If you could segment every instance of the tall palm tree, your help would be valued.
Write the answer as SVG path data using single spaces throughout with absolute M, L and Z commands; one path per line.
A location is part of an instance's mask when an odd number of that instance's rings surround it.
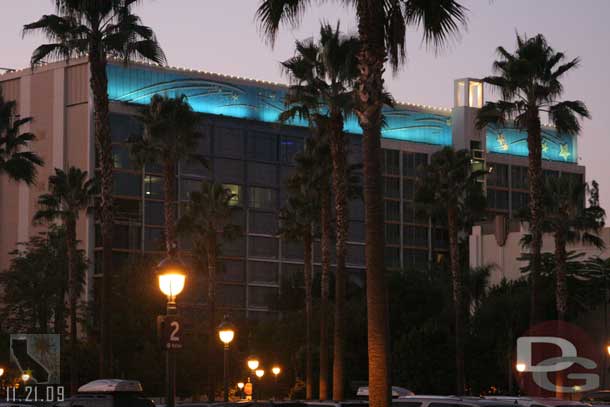
M 593 181 L 591 188 L 586 184 L 567 175 L 562 175 L 558 177 L 550 177 L 546 179 L 543 194 L 543 210 L 542 227 L 543 233 L 548 233 L 553 235 L 555 246 L 555 273 L 556 285 L 555 290 L 557 319 L 565 321 L 568 304 L 567 269 L 568 256 L 567 245 L 573 243 L 580 242 L 591 245 L 601 249 L 605 247 L 603 239 L 599 237 L 599 233 L 604 226 L 605 210 L 599 206 L 599 188 L 597 182 Z M 531 245 L 532 234 L 527 234 L 521 241 L 527 246 Z M 589 197 L 589 205 L 585 207 L 585 200 L 587 193 Z M 525 219 L 530 219 L 526 213 Z
M 359 47 L 358 38 L 351 36 L 342 36 L 338 22 L 335 29 L 328 24 L 322 24 L 320 31 L 320 39 L 316 42 L 312 39 L 295 42 L 296 55 L 282 64 L 290 79 L 291 85 L 285 99 L 288 108 L 281 117 L 282 121 L 298 116 L 314 122 L 316 127 L 328 133 L 332 165 L 332 185 L 336 215 L 336 253 L 333 379 L 333 400 L 343 400 L 344 331 L 346 276 L 346 243 L 348 230 L 347 179 L 347 138 L 343 130 L 344 120 L 352 111 L 354 104 L 354 93 L 353 86 L 357 77 L 357 61 L 356 57 Z M 322 291 L 320 359 L 320 399 L 328 399 L 328 368 L 326 314 L 328 295 L 328 278 L 323 278 Z M 322 202 L 322 217 L 326 217 L 330 200 Z M 323 228 L 331 224 L 324 219 L 320 222 Z M 329 195 L 323 194 L 323 199 Z
M 159 45 L 151 28 L 142 25 L 139 17 L 131 11 L 138 0 L 55 0 L 56 14 L 44 15 L 37 21 L 24 26 L 23 33 L 42 32 L 50 42 L 39 46 L 32 54 L 31 61 L 32 66 L 44 61 L 67 59 L 73 57 L 86 56 L 89 62 L 90 78 L 90 85 L 93 96 L 94 120 L 94 129 L 97 153 L 99 158 L 101 191 L 99 214 L 102 238 L 102 271 L 100 313 L 100 377 L 112 377 L 112 370 L 110 282 L 113 271 L 112 258 L 113 230 L 113 161 L 109 118 L 108 83 L 106 67 L 109 56 L 120 58 L 126 63 L 132 60 L 145 60 L 160 64 L 165 64 L 165 56 Z
M 215 396 L 214 354 L 215 352 L 217 319 L 216 314 L 216 273 L 218 261 L 218 254 L 220 247 L 219 237 L 223 240 L 233 239 L 239 232 L 239 227 L 231 223 L 232 214 L 236 209 L 232 202 L 235 196 L 232 192 L 220 183 L 209 181 L 202 181 L 200 190 L 192 192 L 184 213 L 179 220 L 178 229 L 180 233 L 193 239 L 194 252 L 198 254 L 204 254 L 207 261 L 208 283 L 207 301 L 208 307 L 208 330 L 209 334 L 208 341 L 208 365 L 209 379 L 208 400 L 214 400 Z
M 501 92 L 501 99 L 496 102 L 488 102 L 478 111 L 477 126 L 482 128 L 488 125 L 503 126 L 509 123 L 516 128 L 527 132 L 530 223 L 530 228 L 532 237 L 530 246 L 532 267 L 530 275 L 531 294 L 531 324 L 539 320 L 540 307 L 538 305 L 539 276 L 542 269 L 541 259 L 543 206 L 542 149 L 541 114 L 546 114 L 560 134 L 577 135 L 581 128 L 578 118 L 589 118 L 589 113 L 584 103 L 580 101 L 560 101 L 563 91 L 562 76 L 579 65 L 579 58 L 564 63 L 565 55 L 561 52 L 556 52 L 546 41 L 543 35 L 539 34 L 532 38 L 522 37 L 517 34 L 517 48 L 513 54 L 502 47 L 497 48 L 499 59 L 492 64 L 497 76 L 486 77 L 484 81 Z
M 177 247 L 176 240 L 176 188 L 177 166 L 181 160 L 196 158 L 203 160 L 200 156 L 196 156 L 191 152 L 196 151 L 200 135 L 197 129 L 200 120 L 198 114 L 193 111 L 184 95 L 177 98 L 172 98 L 155 94 L 151 99 L 150 104 L 141 109 L 140 119 L 144 126 L 145 131 L 142 137 L 130 141 L 130 152 L 141 165 L 159 163 L 163 164 L 164 184 L 164 208 L 166 251 L 168 256 L 174 255 Z
M 78 383 L 77 326 L 77 304 L 81 286 L 77 278 L 79 263 L 76 230 L 77 222 L 81 212 L 91 209 L 97 190 L 96 180 L 88 178 L 88 172 L 75 167 L 70 167 L 67 172 L 56 168 L 55 173 L 49 177 L 49 192 L 41 195 L 38 201 L 39 208 L 34 217 L 35 222 L 60 220 L 65 227 L 68 265 L 68 292 L 70 319 L 70 387 L 72 392 L 77 391 Z
M 18 181 L 22 181 L 31 186 L 35 181 L 37 171 L 35 166 L 43 166 L 43 160 L 37 155 L 30 151 L 21 151 L 37 138 L 31 132 L 20 133 L 20 127 L 31 122 L 33 118 L 29 117 L 21 118 L 16 115 L 16 101 L 5 101 L 0 91 L 0 175 L 7 174 L 9 178 Z
M 363 132 L 364 194 L 365 210 L 367 289 L 367 319 L 370 403 L 372 407 L 387 407 L 391 398 L 389 378 L 389 332 L 387 292 L 384 270 L 384 239 L 380 155 L 380 144 L 384 95 L 384 66 L 388 58 L 392 68 L 396 69 L 404 62 L 407 26 L 422 27 L 424 41 L 436 47 L 442 46 L 466 23 L 465 8 L 456 0 L 429 1 L 425 0 L 351 0 L 345 2 L 355 9 L 358 22 L 358 32 L 361 45 L 358 54 L 358 76 L 356 88 L 356 105 L 354 110 Z M 311 4 L 311 0 L 261 0 L 256 15 L 265 36 L 273 45 L 281 24 L 287 23 L 296 27 L 304 13 Z
M 467 211 L 471 211 L 475 208 L 480 208 L 482 213 L 482 185 L 479 181 L 483 174 L 479 171 L 472 171 L 470 153 L 466 150 L 455 151 L 450 147 L 446 147 L 431 156 L 430 164 L 425 167 L 416 182 L 415 200 L 418 206 L 426 207 L 431 216 L 442 217 L 446 222 L 448 228 L 449 242 L 450 266 L 453 286 L 452 290 L 455 316 L 456 378 L 456 391 L 459 396 L 464 392 L 464 348 L 463 315 L 464 301 L 463 279 L 461 272 L 458 235 L 460 228 L 460 220 Z

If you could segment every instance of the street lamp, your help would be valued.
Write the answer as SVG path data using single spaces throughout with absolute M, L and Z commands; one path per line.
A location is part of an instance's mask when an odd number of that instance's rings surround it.
M 274 365 L 271 369 L 272 374 L 273 372 L 274 378 L 274 387 L 275 387 L 274 391 L 275 392 L 277 397 L 278 390 L 278 386 L 277 384 L 278 380 L 278 376 L 281 372 L 281 369 L 279 365 Z
M 255 371 L 259 366 L 259 359 L 254 356 L 250 356 L 247 361 L 247 365 L 248 367 L 251 371 Z
M 256 395 L 256 399 L 261 399 L 262 389 L 261 383 L 262 381 L 262 377 L 263 377 L 265 373 L 264 369 L 260 368 L 259 368 L 255 370 L 255 375 L 256 375 L 258 379 Z
M 31 376 L 29 373 L 25 372 L 24 372 L 21 377 L 21 378 L 24 383 L 24 384 L 28 382 L 30 380 Z
M 519 362 L 517 362 L 515 367 L 517 371 L 517 372 L 521 373 L 525 372 L 525 371 L 527 367 L 525 363 Z
M 177 315 L 176 298 L 184 289 L 186 277 L 186 268 L 180 259 L 172 254 L 161 261 L 156 268 L 160 291 L 167 296 L 166 316 L 173 316 Z M 167 386 L 167 407 L 175 407 L 176 369 L 176 360 L 173 348 L 167 348 L 166 358 L 167 358 L 166 374 Z
M 233 341 L 235 334 L 235 329 L 234 325 L 230 322 L 226 314 L 223 321 L 218 327 L 218 334 L 220 339 L 224 345 L 224 363 L 223 367 L 224 379 L 224 401 L 228 403 L 228 358 L 229 344 Z
M 4 368 L 0 368 L 0 377 L 3 376 L 4 372 Z

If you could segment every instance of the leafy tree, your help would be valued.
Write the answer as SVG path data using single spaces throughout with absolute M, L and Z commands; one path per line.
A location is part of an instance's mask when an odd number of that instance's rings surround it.
M 151 99 L 150 104 L 142 109 L 140 119 L 144 125 L 145 131 L 142 137 L 131 141 L 130 148 L 131 153 L 141 165 L 159 163 L 163 164 L 164 186 L 164 208 L 166 249 L 167 255 L 176 255 L 176 188 L 177 166 L 179 161 L 189 159 L 197 159 L 203 162 L 203 158 L 191 152 L 196 151 L 200 134 L 197 130 L 199 122 L 199 115 L 193 111 L 184 95 L 177 98 L 172 98 L 160 95 L 154 95 Z
M 448 227 L 450 259 L 450 268 L 452 277 L 453 297 L 455 316 L 456 364 L 456 388 L 457 394 L 463 394 L 465 385 L 464 378 L 464 356 L 463 303 L 464 299 L 463 282 L 459 255 L 458 238 L 460 227 L 459 221 L 464 213 L 480 208 L 481 214 L 484 207 L 484 200 L 480 180 L 483 174 L 479 171 L 472 171 L 471 164 L 471 156 L 467 150 L 454 151 L 451 147 L 446 147 L 432 155 L 430 163 L 422 170 L 422 174 L 416 181 L 415 201 L 420 206 L 426 207 L 431 216 L 443 215 Z
M 599 205 L 599 192 L 598 185 L 594 180 L 590 189 L 587 184 L 566 175 L 556 177 L 550 177 L 546 179 L 543 200 L 543 208 L 542 229 L 544 233 L 548 233 L 553 235 L 555 246 L 555 268 L 554 273 L 556 284 L 555 290 L 557 319 L 562 320 L 566 319 L 568 295 L 567 278 L 567 268 L 568 252 L 566 246 L 571 243 L 581 242 L 595 246 L 601 249 L 605 246 L 602 238 L 598 235 L 604 225 L 605 211 Z M 526 234 L 521 241 L 526 247 L 532 243 L 532 234 Z M 589 205 L 585 207 L 585 197 L 589 193 Z M 530 219 L 529 213 L 525 213 L 524 219 Z
M 103 270 L 102 274 L 100 310 L 101 333 L 100 348 L 100 377 L 112 377 L 112 357 L 110 324 L 111 318 L 110 303 L 109 299 L 111 290 L 110 281 L 113 270 L 112 259 L 113 231 L 113 160 L 110 131 L 107 68 L 108 56 L 122 59 L 124 63 L 134 60 L 143 60 L 161 64 L 165 64 L 165 56 L 159 45 L 151 28 L 142 25 L 139 17 L 132 12 L 137 0 L 55 0 L 56 14 L 44 15 L 36 22 L 24 25 L 23 33 L 42 32 L 50 42 L 40 45 L 33 53 L 31 59 L 32 66 L 50 60 L 61 60 L 74 57 L 87 56 L 90 73 L 90 85 L 93 97 L 94 125 L 96 147 L 100 165 L 101 193 L 99 216 L 101 222 Z
M 178 229 L 183 235 L 192 237 L 195 255 L 205 254 L 207 261 L 206 267 L 208 272 L 208 291 L 207 295 L 208 313 L 208 330 L 209 334 L 208 353 L 208 362 L 209 381 L 208 400 L 215 400 L 215 380 L 213 363 L 215 347 L 217 321 L 216 314 L 216 274 L 220 244 L 218 239 L 229 240 L 235 237 L 239 232 L 239 227 L 231 222 L 232 216 L 236 209 L 234 205 L 236 196 L 222 184 L 209 181 L 203 181 L 199 191 L 192 192 L 189 201 L 186 205 L 184 213 L 179 221 Z
M 546 113 L 556 129 L 560 134 L 577 135 L 581 129 L 578 118 L 589 117 L 589 113 L 584 103 L 580 101 L 560 101 L 563 91 L 562 76 L 579 65 L 579 58 L 563 63 L 565 56 L 562 52 L 556 52 L 547 42 L 543 35 L 539 34 L 531 38 L 517 36 L 517 48 L 513 54 L 502 47 L 497 48 L 499 59 L 492 64 L 497 75 L 484 78 L 484 81 L 501 92 L 501 99 L 496 102 L 487 102 L 477 114 L 477 127 L 482 128 L 488 125 L 502 127 L 510 121 L 510 125 L 527 132 L 528 158 L 528 178 L 530 198 L 529 206 L 530 210 L 531 250 L 532 254 L 531 291 L 532 323 L 539 320 L 537 298 L 539 294 L 538 277 L 541 271 L 541 256 L 544 209 L 543 199 L 544 189 L 541 164 L 542 156 L 541 115 Z
M 81 212 L 91 209 L 94 197 L 97 192 L 97 185 L 93 179 L 89 179 L 87 172 L 75 167 L 70 167 L 67 172 L 56 168 L 55 173 L 49 177 L 49 192 L 39 196 L 38 202 L 39 208 L 34 217 L 34 222 L 52 222 L 58 220 L 62 222 L 66 232 L 66 249 L 68 264 L 68 293 L 70 316 L 70 384 L 71 392 L 75 393 L 78 387 L 77 334 L 77 304 L 81 291 L 82 286 L 78 278 L 81 258 L 78 254 L 78 243 L 76 233 L 77 222 Z
M 35 167 L 44 165 L 42 158 L 30 151 L 21 151 L 36 139 L 35 134 L 28 132 L 22 133 L 19 128 L 33 121 L 31 117 L 20 118 L 15 114 L 16 105 L 16 101 L 5 101 L 0 91 L 0 175 L 7 174 L 9 178 L 18 181 L 22 181 L 31 186 L 35 181 L 37 171 Z
M 391 67 L 396 69 L 404 62 L 407 26 L 422 27 L 424 41 L 436 47 L 444 46 L 466 21 L 465 8 L 454 0 L 429 1 L 425 0 L 353 0 L 345 3 L 355 8 L 361 45 L 358 54 L 358 76 L 356 88 L 356 105 L 354 111 L 363 130 L 364 189 L 366 248 L 368 345 L 370 402 L 372 407 L 384 407 L 389 404 L 391 396 L 389 379 L 388 318 L 388 305 L 384 266 L 384 239 L 380 155 L 380 144 L 384 95 L 383 75 L 385 62 L 389 59 Z M 261 0 L 256 15 L 265 36 L 273 45 L 281 24 L 298 25 L 302 16 L 311 4 L 311 0 Z
M 281 116 L 282 121 L 297 117 L 306 119 L 314 123 L 317 128 L 328 134 L 330 149 L 329 159 L 332 163 L 332 185 L 336 218 L 336 253 L 333 379 L 333 400 L 343 400 L 344 366 L 344 335 L 346 271 L 346 244 L 348 228 L 347 151 L 347 138 L 343 130 L 344 121 L 351 113 L 355 102 L 353 86 L 357 77 L 357 55 L 359 44 L 356 37 L 341 35 L 339 22 L 334 30 L 329 24 L 321 24 L 319 40 L 295 41 L 295 56 L 281 63 L 292 82 L 285 99 L 288 108 Z M 328 399 L 328 360 L 326 315 L 328 292 L 327 276 L 330 265 L 323 260 L 322 302 L 321 309 L 320 372 L 320 400 Z M 330 206 L 329 194 L 324 193 L 321 200 L 322 208 L 321 219 L 323 248 L 327 248 L 324 237 L 330 234 L 326 229 Z M 323 251 L 323 259 L 329 259 L 328 251 Z

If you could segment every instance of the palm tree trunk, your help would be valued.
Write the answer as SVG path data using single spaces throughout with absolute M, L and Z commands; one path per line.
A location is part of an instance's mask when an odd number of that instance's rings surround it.
M 175 255 L 177 246 L 176 237 L 176 227 L 175 204 L 174 200 L 176 195 L 176 166 L 174 158 L 169 158 L 164 163 L 164 206 L 165 228 L 166 250 L 167 255 L 170 256 Z
M 333 169 L 332 176 L 336 218 L 336 243 L 335 300 L 333 362 L 333 400 L 339 401 L 344 399 L 344 330 L 346 291 L 346 246 L 348 226 L 347 188 L 346 179 L 347 175 L 346 162 L 346 146 L 343 131 L 343 121 L 340 114 L 334 116 L 332 120 L 333 128 L 331 132 L 330 143 Z
M 78 388 L 78 374 L 77 341 L 77 299 L 78 283 L 76 277 L 76 271 L 77 267 L 76 260 L 76 223 L 75 219 L 70 219 L 66 221 L 66 239 L 67 249 L 68 271 L 68 289 L 70 316 L 70 386 L 71 394 L 75 394 Z
M 215 401 L 216 379 L 216 365 L 215 360 L 217 352 L 216 349 L 217 342 L 216 341 L 216 276 L 217 254 L 217 238 L 215 233 L 211 233 L 206 241 L 206 248 L 208 264 L 208 305 L 209 317 L 208 358 L 207 364 L 208 368 L 208 401 Z
M 322 264 L 321 287 L 320 324 L 320 345 L 319 353 L 320 361 L 319 366 L 320 370 L 319 375 L 319 400 L 328 400 L 328 389 L 329 385 L 328 381 L 329 365 L 328 332 L 328 316 L 329 290 L 330 258 L 330 246 L 331 222 L 330 215 L 331 211 L 329 194 L 327 188 L 321 187 L 324 189 L 321 193 L 321 211 L 320 215 L 321 231 L 321 244 Z
M 113 359 L 112 350 L 111 317 L 111 283 L 113 268 L 113 258 L 112 254 L 113 240 L 113 170 L 114 164 L 112 155 L 109 116 L 109 106 L 107 90 L 108 83 L 106 70 L 107 60 L 103 50 L 92 47 L 89 52 L 90 82 L 93 95 L 95 135 L 97 154 L 99 159 L 101 183 L 100 208 L 99 219 L 101 224 L 102 242 L 102 270 L 100 304 L 100 344 L 99 367 L 100 377 L 112 377 L 112 363 Z
M 382 197 L 380 160 L 381 150 L 380 143 L 382 118 L 381 118 L 384 64 L 385 60 L 385 43 L 383 23 L 384 17 L 383 9 L 384 3 L 377 0 L 357 1 L 358 29 L 362 46 L 358 54 L 359 76 L 357 86 L 357 104 L 356 111 L 363 134 L 364 193 L 365 215 L 365 236 L 367 316 L 369 387 L 369 402 L 371 407 L 388 407 L 390 403 L 389 330 L 387 288 L 386 284 L 383 253 L 384 245 Z
M 555 250 L 556 272 L 556 307 L 558 320 L 565 321 L 567 310 L 567 298 L 568 294 L 567 289 L 567 260 L 566 241 L 564 233 L 562 231 L 558 231 L 555 235 Z
M 528 176 L 530 199 L 529 203 L 531 216 L 530 229 L 532 240 L 530 247 L 531 253 L 530 294 L 530 326 L 541 320 L 539 301 L 539 277 L 541 273 L 542 262 L 541 261 L 542 237 L 541 220 L 543 215 L 542 210 L 543 183 L 542 179 L 541 158 L 541 133 L 540 120 L 537 112 L 528 113 L 528 147 L 529 151 L 528 156 Z
M 455 317 L 455 332 L 456 392 L 457 395 L 462 395 L 464 391 L 464 355 L 463 332 L 463 321 L 462 310 L 463 304 L 462 300 L 463 296 L 462 279 L 460 268 L 458 241 L 457 212 L 455 206 L 450 205 L 448 209 L 448 228 L 450 248 L 450 262 L 453 284 L 453 297 Z
M 312 235 L 311 226 L 307 226 L 303 236 L 304 250 L 304 275 L 305 297 L 306 331 L 305 339 L 306 369 L 305 375 L 306 391 L 306 400 L 311 400 L 313 397 L 313 378 L 312 355 L 312 336 L 311 332 L 312 328 Z

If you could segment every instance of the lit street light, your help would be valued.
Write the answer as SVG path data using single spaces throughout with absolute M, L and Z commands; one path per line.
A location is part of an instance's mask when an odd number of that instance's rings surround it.
M 259 362 L 258 358 L 254 357 L 255 356 L 250 356 L 248 359 L 247 364 L 248 368 L 253 371 L 255 371 L 259 366 Z
M 3 376 L 4 372 L 4 368 L 0 368 L 0 377 Z
M 278 376 L 281 372 L 281 368 L 277 365 L 274 365 L 271 369 L 272 374 L 273 372 L 274 378 L 274 388 L 275 386 L 274 392 L 276 395 L 277 398 L 278 389 L 278 385 L 277 384 L 278 380 Z
M 262 389 L 261 383 L 262 381 L 262 377 L 264 376 L 265 372 L 262 368 L 259 368 L 255 370 L 255 375 L 256 375 L 258 379 L 256 395 L 255 401 L 257 399 L 261 399 Z
M 31 376 L 27 371 L 22 374 L 21 378 L 25 385 L 29 380 L 30 380 Z
M 224 401 L 228 403 L 228 397 L 229 393 L 228 388 L 228 358 L 229 344 L 233 341 L 235 334 L 235 329 L 234 325 L 230 322 L 226 314 L 223 321 L 218 327 L 218 334 L 220 339 L 224 345 L 224 362 L 223 366 L 224 382 Z
M 242 398 L 243 392 L 243 388 L 244 390 L 245 384 L 243 382 L 239 382 L 238 381 L 237 386 L 239 390 L 239 398 L 242 399 L 243 397 Z
M 167 300 L 166 317 L 177 315 L 176 298 L 184 289 L 186 277 L 186 267 L 176 256 L 169 256 L 164 259 L 158 264 L 156 269 L 158 276 L 159 287 L 162 293 L 167 296 Z M 167 355 L 166 377 L 167 383 L 167 399 L 166 403 L 167 407 L 175 407 L 176 369 L 176 361 L 174 348 L 169 347 L 166 349 Z M 171 322 L 173 328 L 173 332 L 170 336 L 169 341 L 178 341 L 181 339 L 175 334 L 181 329 L 180 324 L 176 321 Z
M 255 373 L 258 378 L 260 379 L 264 376 L 265 372 L 263 369 L 256 369 Z
M 516 365 L 516 370 L 520 373 L 521 373 L 525 372 L 526 368 L 527 368 L 525 364 L 526 363 L 518 362 Z

